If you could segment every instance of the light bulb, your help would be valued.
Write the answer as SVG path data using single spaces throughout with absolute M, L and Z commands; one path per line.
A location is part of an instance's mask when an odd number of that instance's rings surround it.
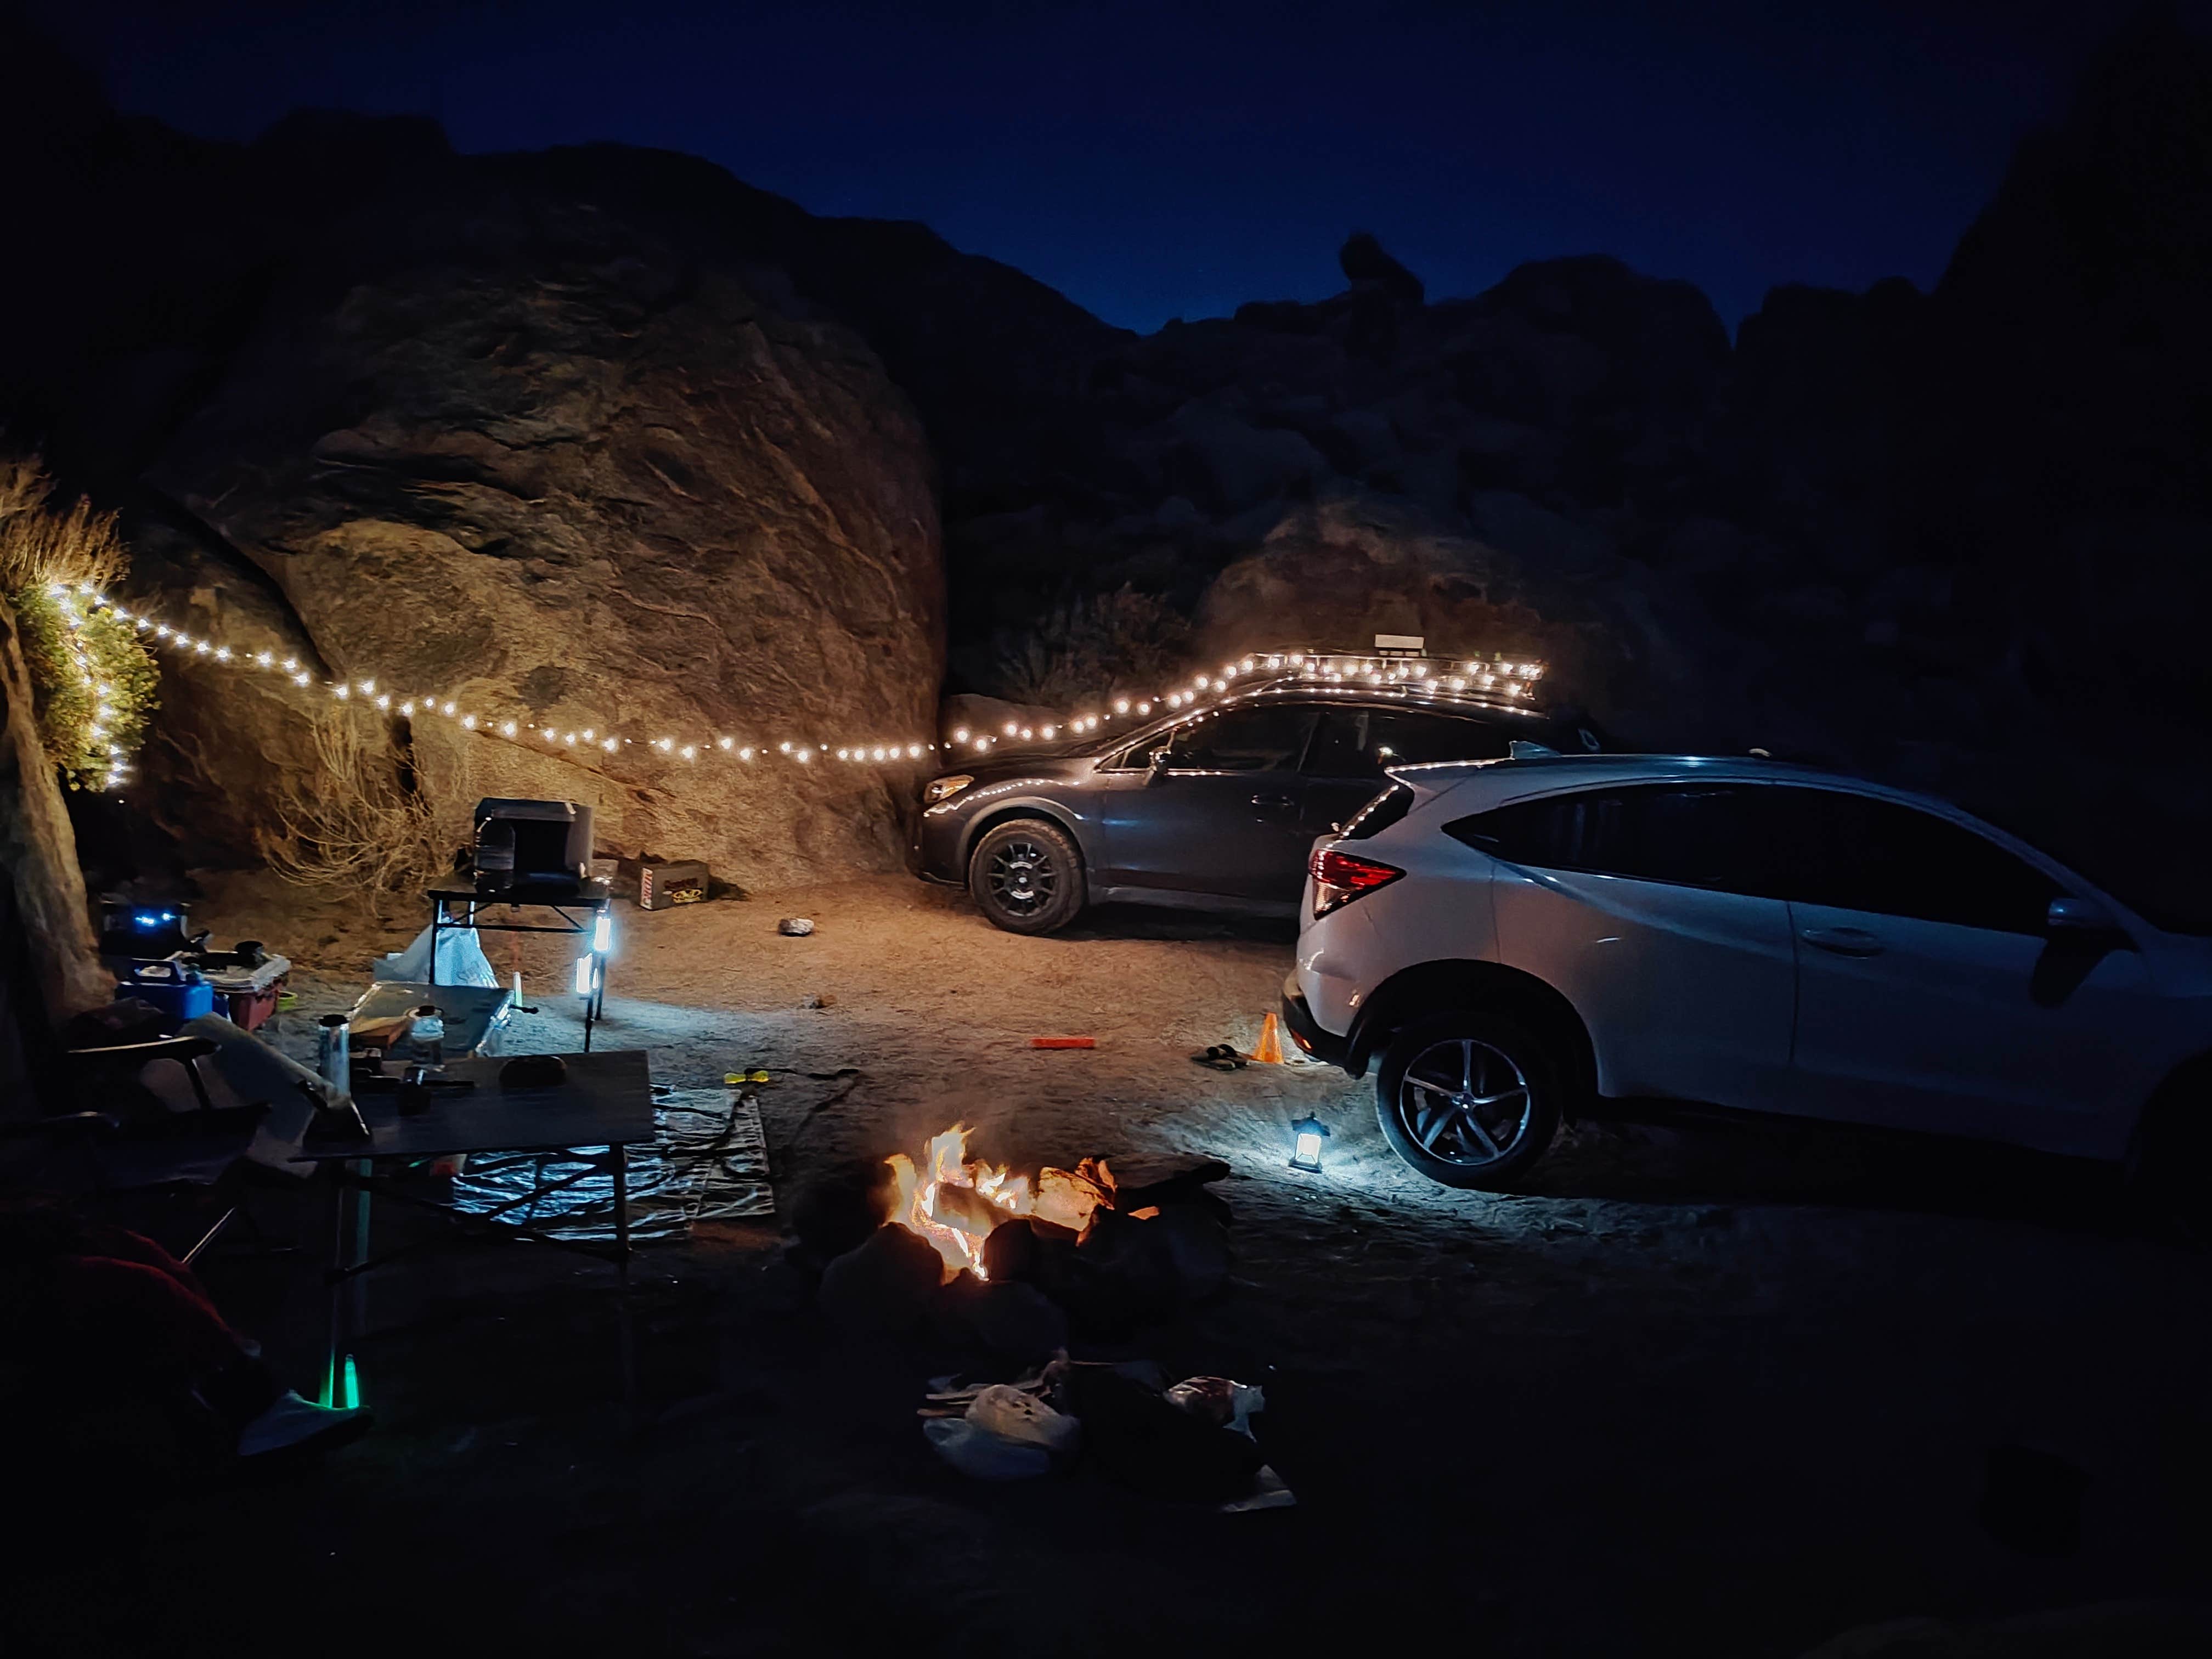
M 344 684 L 339 684 L 334 688 L 333 695 L 338 699 L 343 700 L 348 699 L 350 695 L 350 688 Z
M 465 729 L 474 731 L 477 725 L 477 717 L 471 714 L 463 717 L 461 722 Z
M 499 728 L 501 734 L 509 738 L 514 737 L 519 728 L 516 722 L 509 720 L 502 723 Z
M 311 678 L 306 672 L 301 672 L 293 675 L 293 680 L 295 685 L 304 688 L 309 684 Z
M 964 742 L 968 740 L 969 735 L 968 728 L 962 726 L 955 729 L 951 735 L 954 742 Z
M 728 737 L 725 736 L 718 738 L 718 747 L 726 752 L 734 747 L 734 740 Z
M 254 659 L 256 665 L 266 668 L 273 663 L 273 655 L 270 652 L 264 651 L 256 653 Z
M 365 680 L 360 684 L 360 690 L 363 695 L 373 695 L 375 690 L 375 684 L 374 680 Z
M 618 748 L 618 740 L 611 736 L 604 740 L 601 745 L 605 751 L 611 753 Z
M 679 752 L 682 757 L 689 761 L 696 759 L 696 745 L 686 744 L 683 746 Z
M 456 713 L 456 704 L 450 701 L 442 704 L 442 714 L 449 718 Z
M 743 746 L 738 751 L 739 757 L 742 761 L 750 762 L 753 759 L 755 751 L 751 746 Z
M 404 715 L 412 715 L 415 710 L 415 705 L 411 700 L 403 702 L 400 706 L 399 712 Z
M 299 665 L 296 658 L 287 658 L 282 665 L 284 672 L 288 673 L 297 672 Z

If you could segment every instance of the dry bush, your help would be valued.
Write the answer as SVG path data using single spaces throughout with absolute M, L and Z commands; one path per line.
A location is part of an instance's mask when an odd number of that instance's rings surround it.
M 102 590 L 121 574 L 128 562 L 113 514 L 96 512 L 82 498 L 64 513 L 48 509 L 53 486 L 38 460 L 18 457 L 0 457 L 0 591 L 12 592 L 55 583 L 88 584 Z
M 313 716 L 314 767 L 306 781 L 289 780 L 276 810 L 276 824 L 259 836 L 259 849 L 274 872 L 289 883 L 307 887 L 339 887 L 370 895 L 419 891 L 447 870 L 430 804 L 399 770 L 382 744 L 364 739 L 361 718 L 351 709 L 329 709 Z
M 1076 599 L 1049 612 L 1027 634 L 1001 641 L 993 676 L 996 693 L 1017 702 L 1066 708 L 1120 689 L 1150 688 L 1176 672 L 1186 653 L 1189 629 L 1186 619 L 1162 600 L 1125 586 L 1116 592 Z

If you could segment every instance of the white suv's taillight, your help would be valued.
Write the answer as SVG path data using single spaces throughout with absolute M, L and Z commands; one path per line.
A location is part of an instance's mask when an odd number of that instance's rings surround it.
M 1405 872 L 1395 867 L 1352 855 L 1333 848 L 1316 849 L 1310 859 L 1310 872 L 1315 884 L 1314 915 L 1320 917 L 1400 878 Z

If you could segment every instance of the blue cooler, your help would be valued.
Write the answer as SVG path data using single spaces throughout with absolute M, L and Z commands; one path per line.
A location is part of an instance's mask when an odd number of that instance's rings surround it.
M 170 1023 L 179 1025 L 192 1018 L 214 1012 L 215 991 L 195 969 L 173 958 L 133 961 L 117 989 L 118 999 L 136 999 L 158 1008 Z

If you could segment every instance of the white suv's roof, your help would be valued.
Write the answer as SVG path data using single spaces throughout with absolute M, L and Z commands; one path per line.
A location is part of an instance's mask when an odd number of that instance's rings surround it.
M 1666 781 L 1691 778 L 1824 784 L 1904 795 L 1848 775 L 1748 756 L 1743 757 L 1602 753 L 1535 757 L 1501 760 L 1414 764 L 1391 769 L 1389 775 L 1430 793 L 1472 777 L 1483 776 L 1548 789 L 1633 781 Z

